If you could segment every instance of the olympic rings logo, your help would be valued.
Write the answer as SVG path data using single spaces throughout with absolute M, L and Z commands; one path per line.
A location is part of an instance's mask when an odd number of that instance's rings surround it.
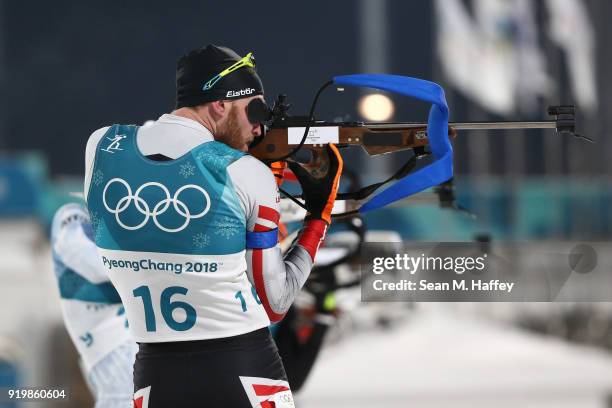
M 189 224 L 191 219 L 195 219 L 203 217 L 210 209 L 211 202 L 209 194 L 201 187 L 193 184 L 183 185 L 171 196 L 167 187 L 160 183 L 156 182 L 148 182 L 142 185 L 132 195 L 132 190 L 129 184 L 124 180 L 120 178 L 112 178 L 106 185 L 103 191 L 103 203 L 106 210 L 115 215 L 117 223 L 123 228 L 127 230 L 137 230 L 143 227 L 152 217 L 156 226 L 163 231 L 173 233 L 184 230 Z M 178 199 L 182 192 L 189 189 L 193 189 L 201 192 L 205 202 L 204 210 L 196 214 L 191 214 L 186 204 Z M 163 214 L 169 209 L 170 203 L 179 215 L 185 218 L 183 224 L 176 228 L 169 228 L 161 225 L 157 217 Z M 109 206 L 106 199 L 106 194 L 109 187 L 114 183 L 118 183 L 124 186 L 127 191 L 127 195 L 120 199 L 114 209 Z M 137 210 L 144 215 L 143 221 L 136 225 L 132 226 L 124 224 L 120 218 L 120 214 L 124 212 L 130 205 L 133 200 Z M 165 194 L 165 198 L 160 201 L 154 206 L 152 210 L 148 204 L 140 195 L 144 189 L 154 187 L 159 188 Z

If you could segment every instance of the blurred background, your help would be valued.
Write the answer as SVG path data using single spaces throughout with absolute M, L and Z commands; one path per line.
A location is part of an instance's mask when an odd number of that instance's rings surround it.
M 612 70 L 612 3 L 606 0 L 452 0 L 422 1 L 374 0 L 287 2 L 213 2 L 186 0 L 175 4 L 153 0 L 146 2 L 25 2 L 0 0 L 0 273 L 0 386 L 71 386 L 73 399 L 59 406 L 87 407 L 92 399 L 79 374 L 78 357 L 63 326 L 47 233 L 53 212 L 82 188 L 85 143 L 93 130 L 115 123 L 144 123 L 174 109 L 174 63 L 184 52 L 212 43 L 229 46 L 242 55 L 254 51 L 269 103 L 280 93 L 287 93 L 293 115 L 305 114 L 318 87 L 332 76 L 356 73 L 390 73 L 432 80 L 444 86 L 453 121 L 547 120 L 547 105 L 577 104 L 577 132 L 596 140 L 594 144 L 542 130 L 460 132 L 454 143 L 456 204 L 472 215 L 442 207 L 435 196 L 424 194 L 394 207 L 373 212 L 364 219 L 368 229 L 393 231 L 407 241 L 460 241 L 595 242 L 606 244 L 612 236 L 612 137 L 612 82 L 607 77 Z M 362 304 L 348 291 L 340 296 L 343 314 L 299 400 L 304 407 L 384 406 L 455 407 L 461 406 L 612 407 L 612 308 L 609 303 Z M 318 104 L 316 118 L 334 121 L 427 121 L 428 105 L 391 94 L 347 89 L 342 92 L 327 90 Z M 377 181 L 397 170 L 410 152 L 371 158 L 357 150 L 347 152 L 349 167 L 366 183 Z

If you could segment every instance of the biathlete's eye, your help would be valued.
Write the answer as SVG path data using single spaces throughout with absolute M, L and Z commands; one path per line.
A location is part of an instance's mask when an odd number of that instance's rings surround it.
M 264 123 L 268 122 L 272 116 L 272 111 L 268 106 L 265 101 L 259 98 L 255 98 L 249 102 L 246 108 L 247 118 L 251 124 Z

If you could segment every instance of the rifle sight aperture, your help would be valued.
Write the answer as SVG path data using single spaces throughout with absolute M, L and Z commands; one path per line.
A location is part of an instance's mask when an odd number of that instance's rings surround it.
M 288 117 L 288 111 L 292 104 L 286 102 L 287 100 L 287 94 L 279 94 L 273 106 L 271 114 L 271 122 L 274 123 L 278 121 L 282 121 L 283 119 Z

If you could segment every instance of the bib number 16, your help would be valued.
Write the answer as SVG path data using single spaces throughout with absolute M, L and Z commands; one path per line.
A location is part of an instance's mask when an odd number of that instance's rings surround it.
M 176 300 L 172 301 L 172 297 L 177 294 L 186 295 L 188 291 L 187 288 L 179 286 L 172 286 L 163 290 L 160 297 L 160 308 L 163 319 L 169 328 L 176 331 L 184 331 L 188 330 L 194 326 L 196 321 L 196 311 L 194 307 L 186 302 Z M 156 323 L 156 318 L 150 290 L 148 286 L 141 286 L 133 290 L 134 297 L 141 297 L 143 302 L 145 318 L 145 323 L 147 332 L 154 332 L 157 330 Z M 177 321 L 173 316 L 173 312 L 177 309 L 184 310 L 186 317 L 184 321 Z

